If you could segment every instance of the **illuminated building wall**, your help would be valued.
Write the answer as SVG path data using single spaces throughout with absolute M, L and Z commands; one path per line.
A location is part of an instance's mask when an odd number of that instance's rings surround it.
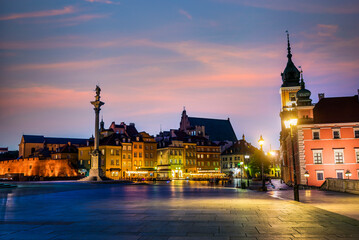
M 8 160 L 0 161 L 0 175 L 4 175 L 8 173 L 11 174 L 24 174 L 24 176 L 54 177 L 73 177 L 78 176 L 78 172 L 70 160 L 64 159 L 50 159 L 28 158 L 23 159 L 13 160 Z

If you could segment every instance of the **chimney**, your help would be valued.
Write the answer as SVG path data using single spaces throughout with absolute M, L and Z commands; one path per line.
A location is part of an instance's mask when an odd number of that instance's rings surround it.
M 325 98 L 325 94 L 323 93 L 319 93 L 318 96 L 319 101 L 324 98 Z

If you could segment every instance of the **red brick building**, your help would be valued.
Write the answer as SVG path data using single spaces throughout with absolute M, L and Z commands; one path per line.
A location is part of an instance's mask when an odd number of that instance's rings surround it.
M 280 114 L 282 126 L 280 137 L 281 148 L 280 149 L 280 155 L 282 166 L 282 177 L 284 181 L 292 183 L 294 181 L 293 162 L 295 162 L 297 181 L 298 184 L 307 184 L 315 186 L 319 186 L 323 184 L 326 178 L 347 178 L 346 173 L 350 173 L 349 179 L 358 179 L 359 174 L 359 89 L 357 95 L 349 97 L 343 97 L 325 98 L 323 94 L 319 94 L 319 102 L 313 105 L 310 98 L 311 92 L 305 88 L 303 77 L 292 61 L 291 49 L 288 35 L 288 63 L 282 75 L 282 79 L 283 83 L 280 90 L 281 98 L 281 112 Z M 298 119 L 297 127 L 293 127 L 293 135 L 291 138 L 291 131 L 285 127 L 284 121 L 294 117 Z M 309 174 L 308 180 L 305 175 Z

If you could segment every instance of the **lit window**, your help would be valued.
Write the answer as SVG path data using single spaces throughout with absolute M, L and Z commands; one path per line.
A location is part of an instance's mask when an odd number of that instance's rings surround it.
M 112 148 L 110 151 L 111 156 L 112 155 L 114 155 L 114 150 Z
M 119 166 L 120 165 L 119 160 L 116 160 L 116 165 Z
M 338 164 L 343 164 L 344 162 L 344 160 L 343 149 L 335 149 L 334 151 L 334 155 L 335 163 Z
M 132 148 L 131 146 L 128 146 L 128 149 L 129 151 L 133 149 Z
M 324 179 L 324 172 L 322 171 L 316 171 L 317 179 L 319 181 L 323 181 Z
M 313 152 L 313 156 L 314 164 L 322 164 L 322 150 L 312 150 Z
M 127 146 L 123 146 L 123 150 L 127 150 Z

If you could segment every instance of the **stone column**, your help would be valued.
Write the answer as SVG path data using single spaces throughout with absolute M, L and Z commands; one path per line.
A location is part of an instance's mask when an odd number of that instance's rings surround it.
M 101 108 L 101 106 L 105 103 L 100 101 L 100 92 L 101 90 L 99 86 L 96 86 L 95 92 L 96 91 L 95 101 L 91 101 L 91 103 L 94 107 L 95 115 L 95 131 L 94 148 L 93 152 L 91 154 L 91 168 L 88 177 L 81 179 L 81 181 L 102 181 L 104 177 L 104 175 L 101 166 L 101 153 L 99 150 L 99 115 Z

